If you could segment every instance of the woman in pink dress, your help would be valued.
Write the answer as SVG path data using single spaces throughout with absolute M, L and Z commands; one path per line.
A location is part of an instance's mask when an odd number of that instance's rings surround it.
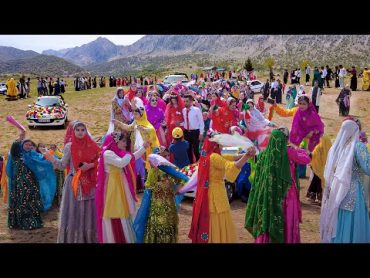
M 307 152 L 294 146 L 288 146 L 288 140 L 289 132 L 287 128 L 280 128 L 272 131 L 268 147 L 264 151 L 259 154 L 256 167 L 255 180 L 249 198 L 246 213 L 245 228 L 253 235 L 256 243 L 300 243 L 300 234 L 299 225 L 302 221 L 302 217 L 299 199 L 299 180 L 297 176 L 297 171 L 296 164 L 306 164 L 310 163 L 310 158 Z

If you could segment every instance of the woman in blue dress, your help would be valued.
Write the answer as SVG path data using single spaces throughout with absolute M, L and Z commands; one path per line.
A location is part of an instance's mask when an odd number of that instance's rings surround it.
M 320 227 L 321 241 L 325 243 L 370 243 L 369 196 L 370 155 L 365 144 L 359 140 L 359 134 L 361 130 L 361 125 L 358 119 L 352 118 L 346 118 L 343 122 L 341 128 L 335 141 L 329 152 L 324 173 L 326 184 L 323 199 L 321 212 Z

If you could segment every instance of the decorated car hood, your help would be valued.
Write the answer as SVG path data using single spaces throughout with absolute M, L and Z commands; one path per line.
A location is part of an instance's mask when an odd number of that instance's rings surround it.
M 65 116 L 66 112 L 66 108 L 58 106 L 54 106 L 44 107 L 34 105 L 34 106 L 29 109 L 26 114 L 26 118 L 29 119 L 38 119 L 42 118 L 55 119 L 63 119 Z

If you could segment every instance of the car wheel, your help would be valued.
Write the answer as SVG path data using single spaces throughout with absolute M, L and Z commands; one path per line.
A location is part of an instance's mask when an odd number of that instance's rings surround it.
M 235 195 L 235 191 L 234 184 L 229 182 L 226 182 L 225 180 L 225 184 L 228 200 L 230 204 L 234 199 Z

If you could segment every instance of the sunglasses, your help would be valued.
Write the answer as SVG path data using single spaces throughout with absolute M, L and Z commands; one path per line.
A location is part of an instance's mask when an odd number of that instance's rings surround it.
M 154 99 L 150 101 L 153 103 L 156 103 L 157 101 L 158 100 Z

